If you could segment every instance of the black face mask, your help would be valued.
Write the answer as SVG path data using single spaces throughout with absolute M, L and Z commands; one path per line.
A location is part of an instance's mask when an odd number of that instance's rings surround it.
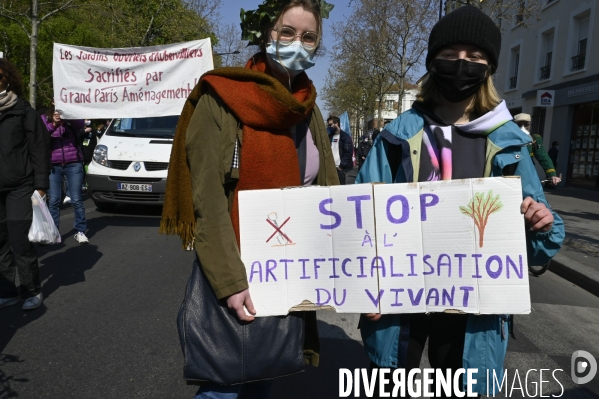
M 461 59 L 454 61 L 435 59 L 432 63 L 430 74 L 440 94 L 449 101 L 454 103 L 463 101 L 475 94 L 483 83 L 487 75 L 488 65 L 475 62 L 472 62 Z

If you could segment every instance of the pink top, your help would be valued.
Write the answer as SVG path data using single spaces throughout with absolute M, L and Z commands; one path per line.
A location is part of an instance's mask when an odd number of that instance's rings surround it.
M 304 186 L 311 186 L 318 174 L 319 166 L 319 154 L 318 149 L 315 144 L 309 127 L 307 131 L 306 150 L 306 166 L 304 182 Z

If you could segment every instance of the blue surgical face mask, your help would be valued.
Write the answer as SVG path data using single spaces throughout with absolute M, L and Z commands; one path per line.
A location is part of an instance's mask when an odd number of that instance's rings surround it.
M 291 44 L 286 46 L 282 45 L 278 45 L 278 55 L 277 52 L 277 40 L 272 40 L 266 48 L 266 52 L 270 62 L 271 67 L 274 65 L 280 72 L 286 75 L 295 76 L 304 71 L 314 66 L 316 64 L 313 60 L 314 54 L 307 51 L 302 45 L 300 41 L 296 41 Z

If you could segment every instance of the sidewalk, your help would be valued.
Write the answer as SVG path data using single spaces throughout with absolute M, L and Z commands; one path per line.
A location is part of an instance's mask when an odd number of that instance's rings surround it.
M 599 297 L 599 191 L 572 187 L 565 187 L 556 189 L 546 189 L 545 194 L 551 206 L 564 221 L 566 232 L 566 236 L 561 251 L 554 258 L 548 269 Z
M 566 232 L 566 237 L 561 250 L 553 259 L 550 265 L 549 270 L 599 297 L 599 191 L 581 188 L 569 187 L 554 189 L 546 189 L 545 194 L 551 206 L 564 221 Z M 353 184 L 358 171 L 355 167 L 347 176 L 347 184 Z

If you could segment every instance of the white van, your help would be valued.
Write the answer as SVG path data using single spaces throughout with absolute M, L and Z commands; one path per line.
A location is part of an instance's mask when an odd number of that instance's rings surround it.
M 86 179 L 88 184 L 88 191 L 98 209 L 109 209 L 119 203 L 128 204 L 149 204 L 162 205 L 164 201 L 164 196 L 170 156 L 176 127 L 179 117 L 175 116 L 114 119 L 99 141 L 94 151 L 93 159 L 88 168 Z

